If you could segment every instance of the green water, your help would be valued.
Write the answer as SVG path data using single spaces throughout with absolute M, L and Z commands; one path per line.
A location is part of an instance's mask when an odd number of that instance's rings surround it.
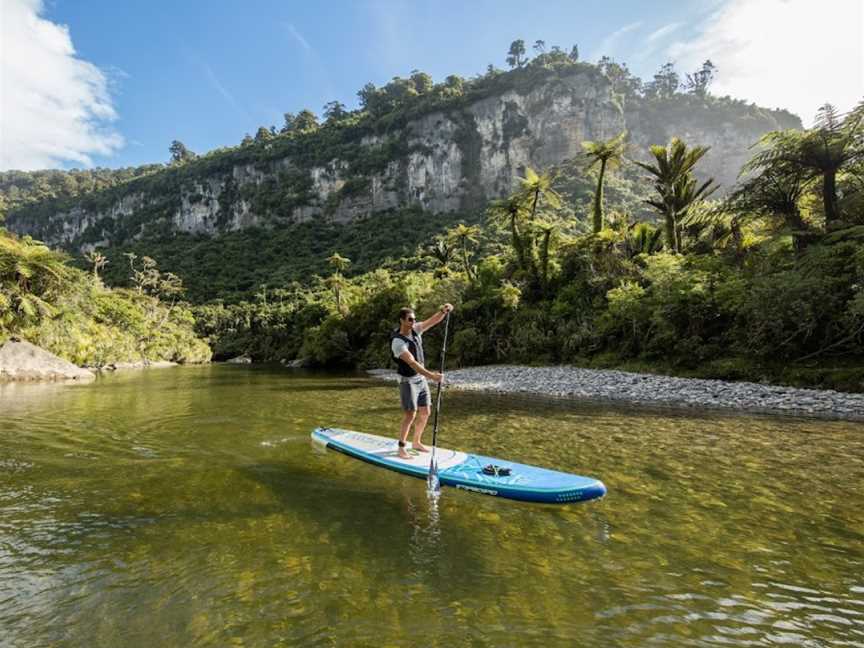
M 567 646 L 864 645 L 864 435 L 860 424 L 766 417 L 687 413 L 447 392 L 441 445 L 601 477 L 610 493 L 600 502 L 562 507 L 530 505 L 445 489 L 436 509 L 426 498 L 425 484 L 310 445 L 309 432 L 318 423 L 384 434 L 395 429 L 399 415 L 395 386 L 361 377 L 291 373 L 273 369 L 218 366 L 144 371 L 106 377 L 89 386 L 7 385 L 0 388 L 0 646 Z

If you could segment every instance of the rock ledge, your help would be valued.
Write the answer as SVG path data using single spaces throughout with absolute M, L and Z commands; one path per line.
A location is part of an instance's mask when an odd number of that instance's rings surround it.
M 92 372 L 81 368 L 47 351 L 28 342 L 14 338 L 0 345 L 0 382 L 9 381 L 77 380 L 82 381 L 91 380 L 96 377 Z

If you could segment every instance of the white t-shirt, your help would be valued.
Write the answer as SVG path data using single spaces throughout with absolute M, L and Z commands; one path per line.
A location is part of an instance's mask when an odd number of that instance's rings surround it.
M 391 344 L 391 349 L 394 357 L 399 358 L 403 352 L 407 350 L 410 352 L 409 346 L 407 342 L 399 337 L 394 337 Z M 421 332 L 417 322 L 413 326 L 413 330 L 417 338 L 421 339 Z

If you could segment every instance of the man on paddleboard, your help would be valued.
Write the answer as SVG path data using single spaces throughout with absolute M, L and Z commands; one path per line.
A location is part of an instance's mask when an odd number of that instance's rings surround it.
M 445 303 L 439 311 L 424 321 L 416 321 L 415 310 L 405 307 L 399 311 L 399 329 L 395 331 L 391 337 L 391 353 L 398 366 L 400 397 L 403 413 L 398 448 L 399 458 L 410 459 L 406 446 L 410 427 L 414 423 L 414 430 L 412 446 L 414 450 L 427 453 L 430 449 L 423 445 L 421 439 L 431 411 L 431 397 L 427 379 L 437 382 L 443 381 L 444 374 L 426 369 L 422 345 L 422 334 L 442 321 L 454 307 L 449 303 Z

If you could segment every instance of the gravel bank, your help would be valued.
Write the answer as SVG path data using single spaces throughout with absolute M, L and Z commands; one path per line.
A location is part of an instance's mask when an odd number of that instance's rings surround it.
M 566 366 L 536 367 L 497 365 L 447 371 L 447 385 L 454 389 L 492 391 L 502 393 L 522 393 L 582 399 L 624 401 L 631 403 L 690 408 L 716 408 L 824 417 L 864 421 L 864 394 L 853 394 L 824 390 L 803 389 L 743 382 L 682 378 L 608 370 L 586 369 Z M 395 372 L 386 368 L 368 372 L 379 378 L 395 380 Z

